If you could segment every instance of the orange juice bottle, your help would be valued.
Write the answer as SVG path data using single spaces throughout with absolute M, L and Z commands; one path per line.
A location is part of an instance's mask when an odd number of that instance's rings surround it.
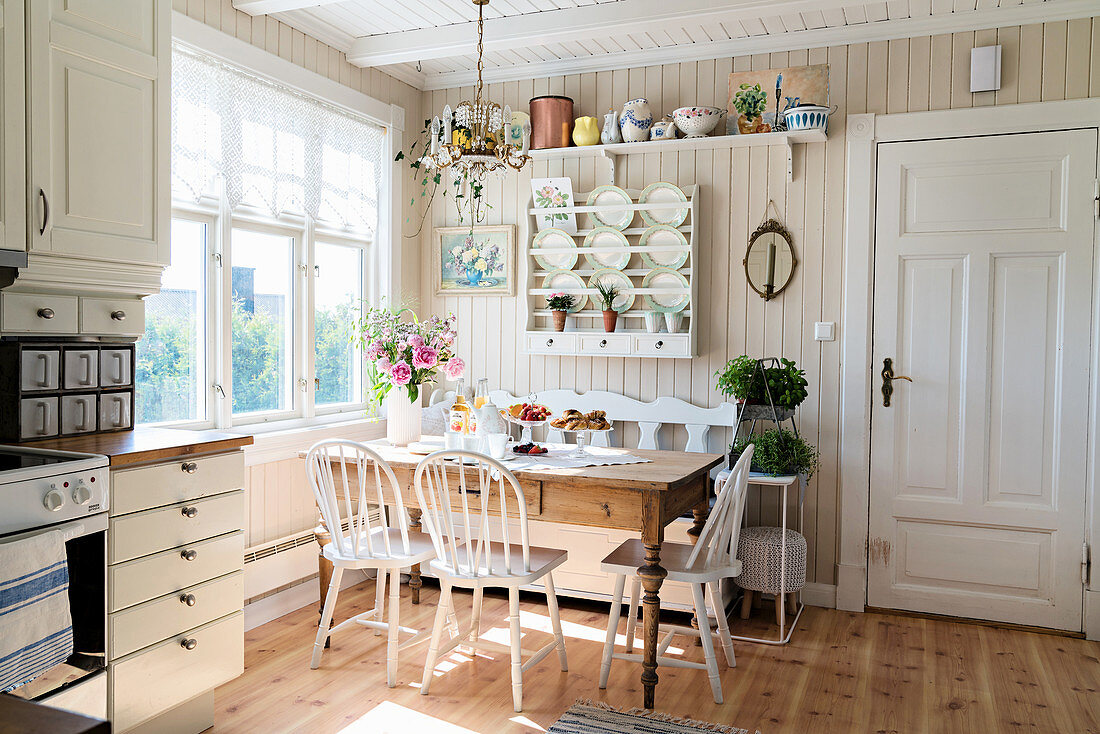
M 469 433 L 471 419 L 473 414 L 469 406 L 466 402 L 464 383 L 464 379 L 459 379 L 456 389 L 456 395 L 455 402 L 450 411 L 449 416 L 449 430 L 456 433 L 460 433 L 465 435 Z

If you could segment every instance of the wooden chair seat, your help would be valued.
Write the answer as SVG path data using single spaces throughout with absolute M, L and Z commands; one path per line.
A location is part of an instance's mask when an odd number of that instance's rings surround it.
M 426 533 L 408 531 L 408 554 L 404 553 L 400 530 L 395 528 L 374 528 L 370 534 L 375 549 L 385 548 L 384 532 L 388 537 L 391 551 L 389 555 L 381 555 L 377 554 L 370 558 L 369 564 L 364 565 L 363 558 L 366 548 L 365 540 L 360 541 L 361 555 L 348 555 L 342 552 L 331 542 L 325 545 L 322 552 L 325 558 L 332 562 L 335 566 L 349 568 L 399 568 L 426 561 L 435 557 L 436 553 L 431 537 Z
M 452 585 L 465 588 L 522 586 L 535 582 L 567 561 L 569 555 L 566 550 L 533 546 L 529 546 L 530 556 L 530 571 L 525 571 L 521 564 L 516 564 L 510 574 L 505 569 L 505 558 L 510 552 L 512 559 L 522 557 L 523 549 L 521 545 L 511 544 L 506 549 L 501 543 L 493 544 L 491 555 L 492 574 L 488 572 L 489 564 L 482 561 L 478 575 L 467 573 L 455 573 L 450 564 L 433 557 L 429 565 L 433 573 L 440 578 L 446 577 Z
M 689 583 L 708 583 L 726 578 L 735 577 L 741 573 L 741 560 L 730 562 L 728 557 L 718 559 L 718 563 L 707 565 L 699 561 L 692 567 L 689 562 L 694 546 L 689 544 L 665 542 L 661 547 L 661 566 L 669 572 L 665 580 Z M 601 568 L 604 572 L 632 576 L 636 574 L 638 568 L 645 565 L 645 549 L 640 539 L 631 539 L 624 542 L 602 560 Z

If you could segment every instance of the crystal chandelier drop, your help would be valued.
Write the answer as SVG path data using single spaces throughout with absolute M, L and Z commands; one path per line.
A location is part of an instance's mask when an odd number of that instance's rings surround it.
M 448 104 L 444 109 L 441 117 L 433 118 L 430 130 L 431 136 L 430 152 L 422 159 L 429 168 L 449 171 L 454 181 L 460 181 L 468 186 L 481 186 L 487 174 L 504 172 L 508 169 L 521 170 L 529 160 L 529 133 L 524 129 L 522 137 L 522 146 L 518 148 L 511 144 L 512 130 L 511 109 L 483 99 L 483 35 L 484 29 L 483 10 L 490 0 L 472 0 L 478 7 L 477 81 L 474 101 L 462 101 L 453 112 Z

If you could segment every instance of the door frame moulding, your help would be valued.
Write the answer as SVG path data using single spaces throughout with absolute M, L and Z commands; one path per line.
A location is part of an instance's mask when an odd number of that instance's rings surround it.
M 846 118 L 846 146 L 844 280 L 841 345 L 840 497 L 840 534 L 837 570 L 837 609 L 863 612 L 867 598 L 867 549 L 870 497 L 870 430 L 871 402 L 876 392 L 871 361 L 877 147 L 879 143 L 1082 129 L 1100 130 L 1100 98 L 883 115 L 857 113 Z M 1100 444 L 1097 428 L 1100 417 L 1100 297 L 1095 286 L 1100 280 L 1100 223 L 1094 223 L 1094 288 L 1091 331 L 1089 415 L 1085 497 L 1085 539 L 1090 543 L 1100 536 L 1100 513 L 1096 512 L 1099 496 L 1094 488 Z M 1100 575 L 1092 570 L 1084 589 L 1084 626 L 1088 639 L 1100 639 Z

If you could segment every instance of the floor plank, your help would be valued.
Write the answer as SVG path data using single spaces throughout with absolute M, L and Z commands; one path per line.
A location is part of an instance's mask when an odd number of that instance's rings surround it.
M 703 671 L 661 668 L 657 696 L 658 710 L 765 732 L 1079 732 L 1100 734 L 1100 643 L 1027 632 L 876 613 L 856 614 L 808 607 L 789 646 L 775 647 L 735 642 L 738 667 L 730 670 L 719 653 L 725 704 L 714 705 Z M 543 731 L 577 698 L 591 698 L 627 708 L 640 704 L 639 666 L 615 660 L 606 692 L 597 689 L 606 605 L 565 601 L 561 610 L 571 671 L 562 673 L 553 654 L 524 675 L 524 713 L 513 713 L 507 656 L 453 654 L 438 665 L 430 696 L 418 695 L 425 646 L 403 652 L 396 689 L 385 686 L 385 637 L 353 628 L 336 636 L 316 672 L 307 667 L 318 614 L 311 608 L 302 609 L 246 633 L 245 675 L 217 689 L 215 732 L 308 732 L 312 734 L 435 731 L 452 734 Z M 530 595 L 522 603 L 525 648 L 536 649 L 551 639 L 549 620 L 541 597 Z M 402 588 L 402 625 L 430 628 L 439 589 L 425 584 L 419 608 L 410 604 L 408 588 Z M 486 595 L 483 617 L 487 637 L 507 644 L 507 597 Z M 342 592 L 336 615 L 338 621 L 373 606 L 373 580 Z M 770 634 L 770 603 L 748 620 L 731 619 L 734 634 Z M 672 647 L 689 659 L 701 660 L 702 650 L 685 638 L 678 638 Z M 470 595 L 455 591 L 460 616 L 469 613 Z

